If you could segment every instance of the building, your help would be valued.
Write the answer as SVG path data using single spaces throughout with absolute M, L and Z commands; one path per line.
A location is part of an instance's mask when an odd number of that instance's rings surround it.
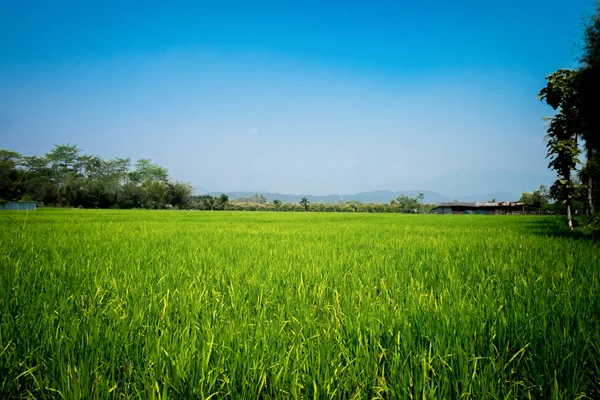
M 0 210 L 26 210 L 31 211 L 36 210 L 36 202 L 28 202 L 22 201 L 24 202 L 18 201 L 20 202 L 0 202 Z
M 431 213 L 440 214 L 517 214 L 524 213 L 525 209 L 525 204 L 520 202 L 445 202 L 431 210 Z

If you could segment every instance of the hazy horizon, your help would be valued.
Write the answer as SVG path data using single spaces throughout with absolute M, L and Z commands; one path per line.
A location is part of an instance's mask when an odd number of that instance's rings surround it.
M 228 192 L 242 190 L 313 194 L 356 193 L 377 190 L 434 190 L 451 197 L 433 185 L 444 185 L 443 177 L 478 170 L 495 171 L 497 184 L 513 192 L 531 190 L 554 179 L 547 167 L 543 118 L 553 111 L 535 98 L 548 74 L 559 68 L 575 66 L 583 25 L 581 15 L 593 11 L 594 1 L 579 0 L 570 2 L 465 1 L 450 3 L 435 1 L 419 3 L 377 2 L 324 3 L 232 2 L 222 5 L 205 2 L 182 2 L 176 6 L 158 2 L 142 2 L 86 4 L 68 1 L 58 3 L 9 1 L 2 6 L 0 22 L 0 146 L 28 155 L 48 152 L 54 144 L 75 143 L 87 153 L 109 157 L 149 158 L 169 170 L 171 178 L 192 183 L 197 190 Z M 504 182 L 501 174 L 527 176 L 520 182 Z M 457 177 L 454 189 L 464 194 Z

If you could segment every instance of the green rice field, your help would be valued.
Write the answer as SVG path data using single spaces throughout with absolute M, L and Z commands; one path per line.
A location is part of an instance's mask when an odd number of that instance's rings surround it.
M 558 217 L 318 213 L 56 210 L 40 210 L 32 212 L 0 212 L 0 398 L 5 399 L 165 399 L 212 398 L 409 399 L 600 398 L 600 247 L 597 242 L 565 234 Z

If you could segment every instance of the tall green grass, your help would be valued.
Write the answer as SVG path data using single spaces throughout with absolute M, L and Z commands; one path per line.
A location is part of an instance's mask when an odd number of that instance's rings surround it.
M 242 213 L 57 210 L 39 210 L 32 213 L 2 212 L 0 218 L 0 398 L 62 398 L 66 399 L 121 398 L 459 398 L 583 398 L 600 396 L 600 315 L 599 282 L 600 248 L 597 243 L 564 235 L 554 218 L 495 216 L 442 216 L 288 213 Z

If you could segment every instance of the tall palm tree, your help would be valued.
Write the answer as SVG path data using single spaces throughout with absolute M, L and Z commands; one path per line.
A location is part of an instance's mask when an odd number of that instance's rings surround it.
M 302 197 L 301 201 L 298 203 L 304 207 L 305 211 L 307 211 L 309 206 L 310 202 L 306 197 Z

